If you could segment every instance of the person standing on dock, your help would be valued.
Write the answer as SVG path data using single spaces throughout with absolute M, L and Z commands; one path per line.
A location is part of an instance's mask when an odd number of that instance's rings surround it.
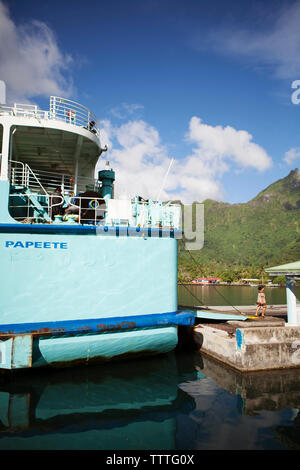
M 267 306 L 264 292 L 264 288 L 263 286 L 259 286 L 258 289 L 258 295 L 256 305 L 257 303 L 257 307 L 255 316 L 260 316 L 259 313 L 259 312 L 262 306 L 263 309 L 262 312 L 261 317 L 264 318 L 266 309 Z

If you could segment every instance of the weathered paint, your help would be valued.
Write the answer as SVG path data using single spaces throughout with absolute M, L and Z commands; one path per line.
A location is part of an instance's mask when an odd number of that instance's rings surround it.
M 141 355 L 158 354 L 170 351 L 176 347 L 178 340 L 177 325 L 192 325 L 195 317 L 185 312 L 158 315 L 149 315 L 133 317 L 134 321 L 122 321 L 122 319 L 111 318 L 108 323 L 99 319 L 90 321 L 64 322 L 56 322 L 54 326 L 48 323 L 46 328 L 41 325 L 27 324 L 8 325 L 8 329 L 1 329 L 2 341 L 0 341 L 0 369 L 14 369 L 45 366 L 51 364 L 60 365 L 73 364 L 84 361 L 100 360 L 104 361 L 115 358 L 127 358 L 134 355 Z
M 0 325 L 0 337 L 29 334 L 30 335 L 62 335 L 71 334 L 76 335 L 86 333 L 96 333 L 108 331 L 115 331 L 158 326 L 177 325 L 193 325 L 194 321 L 194 317 L 191 312 L 168 312 L 161 314 L 137 315 L 135 316 L 119 317 L 61 321 L 53 322 L 25 323 Z
M 240 329 L 236 329 L 236 338 L 237 348 L 240 350 L 242 346 L 243 342 L 243 334 L 241 330 Z
M 13 338 L 9 338 L 11 339 L 1 340 L 0 343 L 0 365 L 1 369 L 11 369 L 12 367 L 12 356 Z
M 32 366 L 32 357 L 33 339 L 32 335 L 18 335 L 8 339 L 0 341 L 0 368 L 4 369 L 8 369 L 29 368 Z
M 19 368 L 30 368 L 32 365 L 32 354 L 33 340 L 32 335 L 18 335 L 13 338 L 12 351 L 11 361 L 12 361 L 11 365 L 12 369 Z
M 106 333 L 90 335 L 54 337 L 39 337 L 33 338 L 32 355 L 32 368 L 51 366 L 55 366 L 60 367 L 68 365 L 75 365 L 83 362 L 87 364 L 92 361 L 106 361 L 143 355 L 144 356 L 165 353 L 175 349 L 177 342 L 177 329 L 175 325 L 170 327 L 152 328 L 141 330 L 126 331 L 118 333 Z M 15 361 L 9 365 L 0 364 L 0 367 L 8 369 L 24 368 L 24 364 Z M 2 342 L 2 348 L 7 345 L 7 352 L 11 351 L 11 345 L 12 339 Z M 23 352 L 20 348 L 18 356 Z

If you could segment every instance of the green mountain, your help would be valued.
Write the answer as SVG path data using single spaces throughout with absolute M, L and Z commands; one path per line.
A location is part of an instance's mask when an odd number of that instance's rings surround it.
M 210 200 L 204 200 L 204 246 L 202 250 L 185 252 L 183 240 L 179 244 L 179 279 L 185 279 L 192 278 L 198 275 L 212 275 L 224 277 L 230 275 L 234 278 L 243 277 L 257 277 L 263 272 L 265 267 L 296 261 L 300 258 L 300 171 L 295 168 L 288 176 L 273 183 L 247 203 L 232 204 Z

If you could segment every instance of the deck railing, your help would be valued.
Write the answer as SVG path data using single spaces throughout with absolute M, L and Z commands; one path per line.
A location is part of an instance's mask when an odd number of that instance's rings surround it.
M 16 220 L 29 223 L 40 223 L 49 222 L 53 219 L 52 214 L 55 207 L 61 207 L 64 202 L 64 198 L 61 196 L 36 193 L 11 193 L 9 196 L 9 208 L 10 212 Z
M 56 120 L 77 126 L 88 130 L 100 138 L 100 129 L 99 122 L 95 114 L 86 107 L 74 101 L 55 96 L 51 96 L 50 99 L 49 111 L 39 109 L 37 105 L 25 104 L 18 104 L 16 103 L 12 106 L 0 105 L 0 115 L 6 115 L 36 118 L 38 120 L 43 119 Z
M 74 175 L 70 175 L 53 172 L 32 169 L 28 164 L 18 161 L 10 161 L 10 183 L 14 186 L 21 186 L 36 191 L 42 190 L 43 193 L 47 193 L 55 191 L 55 189 L 60 188 L 63 194 L 67 194 L 74 193 L 75 177 Z M 93 178 L 83 177 L 77 177 L 77 185 L 92 190 L 98 191 L 100 183 L 97 179 Z
M 15 103 L 14 106 L 12 106 L 0 105 L 0 115 L 6 115 L 26 117 L 33 117 L 39 119 L 49 119 L 49 111 L 40 110 L 37 105 L 23 104 L 19 104 Z
M 15 218 L 21 219 L 31 217 L 36 218 L 37 222 L 49 221 L 54 220 L 55 223 L 65 222 L 69 223 L 94 224 L 103 223 L 114 226 L 121 225 L 131 227 L 147 227 L 180 229 L 181 215 L 180 205 L 171 203 L 165 204 L 161 202 L 151 200 L 147 201 L 137 198 L 127 201 L 112 199 L 105 201 L 100 195 L 100 181 L 88 178 L 78 178 L 79 184 L 87 190 L 96 192 L 90 196 L 84 196 L 88 193 L 82 192 L 78 195 L 74 195 L 74 178 L 67 175 L 39 170 L 32 170 L 28 164 L 18 161 L 10 161 L 9 169 L 11 186 L 11 194 L 10 207 L 13 213 L 23 213 Z M 53 205 L 53 198 L 61 195 L 60 202 Z M 52 211 L 51 207 L 60 206 L 61 211 Z M 60 192 L 54 192 L 59 187 Z
M 50 99 L 50 107 L 49 118 L 62 121 L 71 124 L 85 128 L 89 130 L 99 137 L 99 123 L 97 118 L 95 114 L 91 112 L 88 108 L 76 102 L 59 97 L 51 96 Z

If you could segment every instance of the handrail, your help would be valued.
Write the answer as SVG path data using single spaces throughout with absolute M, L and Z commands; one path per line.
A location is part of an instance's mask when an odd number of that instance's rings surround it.
M 31 187 L 38 187 L 40 186 L 47 192 L 54 190 L 59 186 L 64 194 L 74 193 L 75 175 L 71 175 L 63 173 L 52 172 L 41 170 L 32 169 L 29 165 L 19 161 L 15 161 L 11 160 L 10 163 L 17 166 L 23 167 L 21 168 L 10 166 L 11 174 L 10 181 L 14 184 L 19 184 L 27 187 L 29 181 Z M 79 176 L 76 181 L 79 185 L 92 187 L 95 190 L 99 190 L 100 182 L 95 178 Z M 26 164 L 33 174 L 34 173 L 36 184 L 35 184 L 27 178 L 26 181 L 26 171 L 25 166 Z
M 22 104 L 16 103 L 12 106 L 0 105 L 0 114 L 16 116 L 31 117 L 46 119 L 49 119 L 49 111 L 40 110 L 36 105 Z
M 35 174 L 27 163 L 25 165 L 25 171 L 26 177 L 28 181 L 27 187 L 29 187 L 30 181 L 30 173 L 47 196 L 48 194 L 47 192 Z
M 95 114 L 86 107 L 74 101 L 59 97 L 51 96 L 50 99 L 50 111 L 49 118 L 51 119 L 60 120 L 64 122 L 85 128 L 89 130 L 99 137 L 99 122 Z
M 47 196 L 48 194 L 47 192 L 31 168 L 27 163 L 25 163 L 18 161 L 10 160 L 10 163 L 21 165 L 22 169 L 21 170 L 21 186 L 23 186 L 27 188 L 29 188 L 31 184 L 30 181 L 30 177 L 33 177 L 37 184 Z M 14 167 L 10 166 L 10 170 L 12 173 L 12 177 L 10 177 L 10 180 L 13 181 L 15 180 L 15 174 L 18 178 L 18 171 Z
M 64 198 L 59 195 L 54 195 L 35 193 L 22 193 L 21 197 L 27 197 L 27 201 L 25 207 L 27 206 L 27 219 L 30 218 L 30 208 L 34 208 L 35 204 L 32 198 L 34 197 L 39 199 L 42 198 L 46 198 L 45 202 L 45 206 L 42 207 L 46 212 L 48 217 L 51 218 L 52 212 L 53 207 L 60 206 L 64 205 Z M 24 208 L 24 204 L 20 205 L 21 204 L 13 204 L 9 203 L 9 208 L 12 209 L 20 208 Z M 18 193 L 11 193 L 8 198 L 13 198 L 21 195 Z M 45 217 L 41 216 L 39 217 L 35 215 L 34 219 L 45 220 Z M 13 216 L 16 220 L 20 219 L 20 220 L 24 219 L 24 216 Z M 56 203 L 52 203 L 52 200 L 54 197 L 61 200 Z M 31 202 L 31 207 L 30 205 Z
M 49 111 L 41 110 L 35 105 L 14 103 L 14 106 L 0 105 L 0 115 L 7 115 L 29 117 L 40 119 L 57 120 L 83 128 L 88 130 L 100 138 L 100 128 L 99 121 L 94 113 L 86 107 L 74 101 L 60 97 L 50 96 Z
M 99 195 L 98 197 L 84 196 L 74 196 L 70 201 L 68 208 L 66 208 L 65 213 L 67 215 L 74 215 L 78 216 L 78 223 L 82 223 L 82 220 L 88 221 L 92 221 L 96 224 L 98 219 L 102 217 L 106 211 L 106 204 L 104 199 Z M 89 207 L 83 207 L 82 203 L 83 199 L 89 201 Z M 94 217 L 85 217 L 88 212 L 94 212 Z M 67 212 L 69 208 L 69 213 Z
M 171 210 L 172 206 L 176 208 L 179 205 L 175 204 L 165 206 L 161 205 L 162 213 L 158 216 L 150 210 L 157 205 L 156 203 L 139 202 L 143 220 L 139 219 L 137 212 L 136 217 L 122 218 L 111 218 L 109 211 L 109 203 L 100 196 L 74 196 L 71 198 L 64 197 L 58 194 L 49 195 L 31 192 L 32 193 L 11 194 L 11 196 L 27 196 L 27 203 L 24 205 L 10 205 L 11 208 L 26 207 L 27 204 L 27 216 L 29 218 L 30 208 L 35 207 L 39 212 L 39 198 L 46 198 L 46 203 L 44 208 L 47 212 L 47 216 L 53 219 L 53 214 L 51 209 L 56 206 L 61 206 L 63 210 L 57 214 L 61 219 L 57 218 L 55 222 L 66 222 L 71 221 L 80 224 L 90 223 L 94 225 L 102 224 L 109 225 L 125 225 L 129 227 L 153 227 L 179 229 L 180 227 L 177 222 L 177 218 L 174 219 L 174 215 Z M 52 204 L 53 198 L 59 198 L 60 202 Z M 132 209 L 134 209 L 134 202 L 130 200 Z M 38 217 L 42 220 L 46 217 Z M 84 204 L 85 200 L 89 204 Z

